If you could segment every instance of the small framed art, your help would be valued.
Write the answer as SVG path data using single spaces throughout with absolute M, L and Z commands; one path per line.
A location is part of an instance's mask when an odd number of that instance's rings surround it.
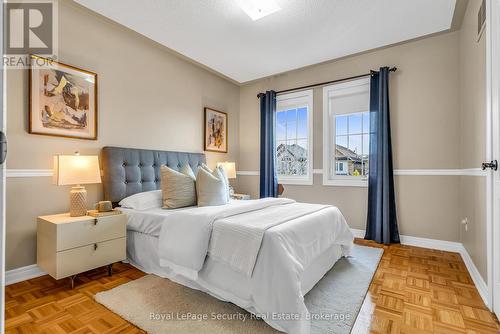
M 204 133 L 205 151 L 209 151 L 227 153 L 228 149 L 228 145 L 227 141 L 228 135 L 228 124 L 227 126 L 228 118 L 227 113 L 219 111 L 209 108 L 204 109 L 205 116 L 205 120 L 204 124 L 205 128 Z

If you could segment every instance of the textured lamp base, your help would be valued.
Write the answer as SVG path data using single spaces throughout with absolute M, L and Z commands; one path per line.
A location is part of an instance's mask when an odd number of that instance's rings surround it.
M 70 216 L 72 217 L 85 216 L 87 213 L 87 192 L 83 186 L 76 186 L 71 188 L 70 195 Z

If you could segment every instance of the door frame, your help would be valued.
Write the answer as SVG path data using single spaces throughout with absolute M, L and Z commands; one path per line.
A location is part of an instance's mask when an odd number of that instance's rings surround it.
M 500 161 L 500 156 L 495 156 L 500 153 L 500 122 L 500 0 L 486 0 L 486 9 L 486 114 L 486 161 L 490 161 L 495 159 Z M 500 206 L 495 201 L 495 197 L 500 197 L 500 185 L 500 172 L 488 171 L 486 181 L 486 190 L 487 248 L 487 253 L 488 307 L 500 317 L 500 284 L 495 283 L 500 281 Z
M 6 183 L 5 174 L 6 169 L 5 164 L 0 165 L 0 242 L 0 333 L 4 333 L 5 329 L 4 327 L 5 321 L 4 322 L 5 308 L 5 234 L 5 181 Z M 3 36 L 4 38 L 3 24 L 0 24 L 0 54 L 2 58 L 0 66 L 0 104 L 1 108 L 0 117 L 0 130 L 5 132 L 6 122 L 6 71 L 3 66 L 3 57 L 4 53 L 3 46 Z M 0 4 L 0 17 L 3 21 L 3 0 Z

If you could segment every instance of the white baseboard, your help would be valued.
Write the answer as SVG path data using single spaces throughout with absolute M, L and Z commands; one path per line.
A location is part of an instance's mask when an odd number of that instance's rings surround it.
M 351 232 L 352 232 L 355 238 L 364 238 L 365 236 L 365 230 L 357 229 L 355 229 L 351 228 Z
M 417 237 L 400 235 L 401 244 L 406 245 L 426 248 L 459 253 L 461 256 L 483 301 L 487 307 L 491 309 L 491 305 L 489 303 L 489 298 L 488 287 L 471 258 L 463 244 L 459 242 L 455 242 L 440 240 Z M 364 238 L 365 234 L 365 230 L 355 229 L 350 229 L 356 238 Z
M 490 303 L 489 292 L 488 287 L 471 258 L 465 247 L 462 244 L 462 250 L 458 253 L 460 253 L 465 264 L 478 291 L 486 306 L 491 310 L 492 306 Z
M 461 250 L 464 249 L 462 243 L 442 240 L 431 239 L 418 237 L 400 235 L 400 239 L 401 243 L 405 245 L 420 247 L 432 249 L 452 252 L 461 253 Z
M 34 278 L 47 274 L 41 270 L 36 264 L 32 264 L 34 265 L 30 265 L 23 267 L 17 268 L 12 270 L 6 271 L 5 276 L 5 286 L 26 280 Z
M 400 235 L 401 244 L 432 249 L 454 252 L 460 253 L 465 249 L 462 244 L 463 243 L 440 240 L 410 236 Z M 364 238 L 365 234 L 365 230 L 355 229 L 350 229 L 356 238 Z

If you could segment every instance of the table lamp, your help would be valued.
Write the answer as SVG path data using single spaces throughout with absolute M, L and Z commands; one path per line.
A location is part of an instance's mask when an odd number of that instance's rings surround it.
M 224 170 L 229 180 L 230 179 L 236 179 L 236 171 L 235 162 L 229 162 L 225 161 L 227 162 L 219 162 L 217 163 L 217 167 L 222 167 Z M 231 185 L 229 186 L 231 195 L 234 193 L 234 190 Z
M 98 156 L 91 156 L 79 155 L 78 152 L 73 155 L 58 155 L 54 156 L 54 183 L 58 185 L 73 185 L 70 191 L 70 216 L 75 217 L 87 215 L 87 192 L 82 184 L 100 183 L 101 181 L 99 164 L 98 160 Z

